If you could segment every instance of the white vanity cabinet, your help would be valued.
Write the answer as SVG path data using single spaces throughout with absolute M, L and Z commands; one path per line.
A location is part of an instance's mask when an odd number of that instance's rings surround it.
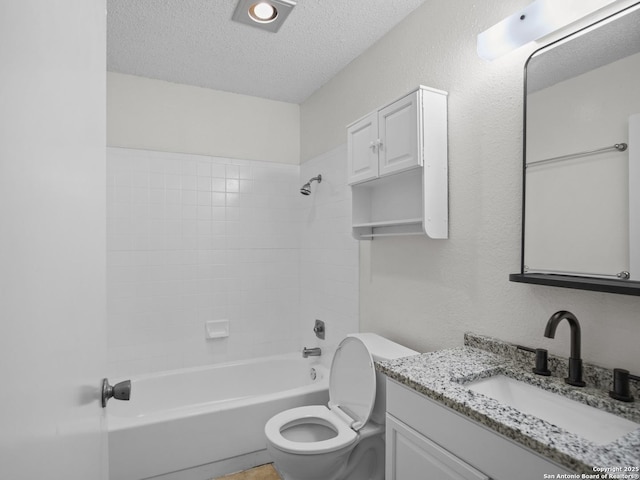
M 387 469 L 386 480 L 414 480 L 418 478 L 431 478 L 441 480 L 490 480 L 489 477 L 474 468 L 407 425 L 388 414 L 386 421 L 387 444 L 393 453 L 388 452 L 386 461 Z
M 447 93 L 421 86 L 411 93 L 365 116 L 347 127 L 348 159 L 348 182 L 352 187 L 353 209 L 353 234 L 356 239 L 370 239 L 378 236 L 426 234 L 433 238 L 448 238 L 447 159 Z
M 517 478 L 545 478 L 543 474 L 574 473 L 554 463 L 450 409 L 388 378 L 387 383 L 386 457 L 386 480 L 436 479 L 441 480 L 511 480 Z

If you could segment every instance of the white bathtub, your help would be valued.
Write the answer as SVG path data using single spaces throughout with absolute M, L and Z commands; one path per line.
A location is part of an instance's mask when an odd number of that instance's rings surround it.
M 163 475 L 167 478 L 204 479 L 256 465 L 267 459 L 264 425 L 271 416 L 286 409 L 309 404 L 326 404 L 328 400 L 328 371 L 314 358 L 304 359 L 298 353 L 161 373 L 132 378 L 131 400 L 127 402 L 111 400 L 108 406 L 109 458 L 110 480 L 138 480 Z M 318 374 L 314 381 L 310 374 L 312 366 Z

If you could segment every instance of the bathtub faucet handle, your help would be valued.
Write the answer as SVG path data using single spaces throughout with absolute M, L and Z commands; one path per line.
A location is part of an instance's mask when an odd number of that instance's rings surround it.
M 304 347 L 302 353 L 303 358 L 306 358 L 310 356 L 320 356 L 321 354 L 321 348 L 317 347 L 313 348 L 310 348 Z
M 325 323 L 322 321 L 316 318 L 313 330 L 317 338 L 323 339 L 324 341 L 325 337 Z
M 101 399 L 102 403 L 102 407 L 105 408 L 108 400 L 113 397 L 118 400 L 122 400 L 126 401 L 130 400 L 131 390 L 131 381 L 129 380 L 124 381 L 120 382 L 113 386 L 109 385 L 108 379 L 104 377 L 102 384 L 102 394 Z

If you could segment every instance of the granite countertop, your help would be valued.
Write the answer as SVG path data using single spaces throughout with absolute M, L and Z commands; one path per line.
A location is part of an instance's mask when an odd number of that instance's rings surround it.
M 567 360 L 550 355 L 548 364 L 553 376 L 547 377 L 531 374 L 531 368 L 534 364 L 534 354 L 519 349 L 514 345 L 487 337 L 465 333 L 465 346 L 382 362 L 376 362 L 376 368 L 387 376 L 515 441 L 576 473 L 594 475 L 594 468 L 617 467 L 640 467 L 640 428 L 608 444 L 598 445 L 534 416 L 523 413 L 498 401 L 468 389 L 463 385 L 478 379 L 500 374 L 532 384 L 569 398 L 640 423 L 640 403 L 636 386 L 632 391 L 637 400 L 629 403 L 613 400 L 608 396 L 612 375 L 611 371 L 588 364 L 584 364 L 584 376 L 587 386 L 582 388 L 565 384 Z M 636 472 L 627 472 L 632 476 L 622 478 L 640 478 Z

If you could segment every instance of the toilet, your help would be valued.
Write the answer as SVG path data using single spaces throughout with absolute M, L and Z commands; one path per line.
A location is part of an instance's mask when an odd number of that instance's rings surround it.
M 276 467 L 283 475 L 285 480 L 384 480 L 384 445 L 386 394 L 385 375 L 375 371 L 374 361 L 390 360 L 419 353 L 373 333 L 361 333 L 347 336 L 339 345 L 334 355 L 329 376 L 329 405 L 315 405 L 293 408 L 275 415 L 265 425 L 267 448 Z

